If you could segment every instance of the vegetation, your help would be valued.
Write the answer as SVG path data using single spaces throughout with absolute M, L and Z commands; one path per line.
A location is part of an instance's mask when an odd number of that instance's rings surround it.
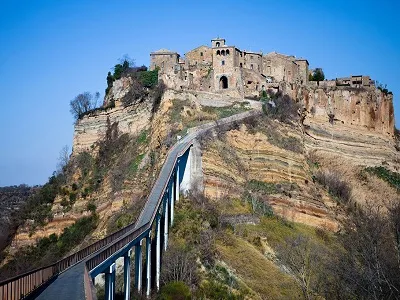
M 382 166 L 378 166 L 380 167 L 370 167 L 366 168 L 366 171 L 377 176 L 388 183 L 395 188 L 400 191 L 400 174 L 395 172 L 393 172 Z
M 318 182 L 328 189 L 328 192 L 334 197 L 343 203 L 349 203 L 351 200 L 351 188 L 347 182 L 340 179 L 340 175 L 335 172 L 327 170 L 317 170 L 313 177 Z
M 287 95 L 283 95 L 280 92 L 276 93 L 271 92 L 268 94 L 268 98 L 261 98 L 265 100 L 263 106 L 263 112 L 268 116 L 272 118 L 277 119 L 282 122 L 287 123 L 299 120 L 299 113 L 300 105 L 297 103 Z
M 379 90 L 386 95 L 391 95 L 393 94 L 392 91 L 389 91 L 386 84 L 382 84 L 377 82 L 377 86 L 378 90 Z
M 191 299 L 191 295 L 189 287 L 183 282 L 179 281 L 173 281 L 175 282 L 170 282 L 162 287 L 160 291 L 159 295 L 157 299 L 164 300 L 184 300 Z
M 322 68 L 316 68 L 312 74 L 310 72 L 309 77 L 309 81 L 323 81 L 325 78 L 324 72 L 323 72 Z
M 35 245 L 29 246 L 21 248 L 14 256 L 14 258 L 7 262 L 0 270 L 0 280 L 14 276 L 17 274 L 24 272 L 53 263 L 65 256 L 68 252 L 81 243 L 86 236 L 96 228 L 98 221 L 98 216 L 94 213 L 90 216 L 81 218 L 72 225 L 64 229 L 63 233 L 59 236 L 52 234 L 48 237 L 40 238 Z
M 41 187 L 31 187 L 23 184 L 18 186 L 0 187 L 0 203 L 2 208 L 0 211 L 0 225 L 2 229 L 0 232 L 0 252 L 6 247 L 10 240 L 12 236 L 15 232 L 18 226 L 23 222 L 20 209 L 22 209 L 30 197 L 32 197 Z
M 98 106 L 98 102 L 100 95 L 98 92 L 93 95 L 91 93 L 87 92 L 83 92 L 75 97 L 74 99 L 70 101 L 70 111 L 74 118 L 76 120 L 80 119 L 85 115 L 96 109 Z

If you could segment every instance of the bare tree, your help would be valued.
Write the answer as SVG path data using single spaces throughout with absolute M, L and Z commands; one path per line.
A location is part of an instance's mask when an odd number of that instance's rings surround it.
M 189 286 L 196 283 L 197 279 L 196 270 L 197 268 L 195 255 L 191 252 L 187 251 L 172 244 L 168 250 L 163 258 L 163 267 L 161 273 L 161 279 L 164 284 L 173 281 L 181 281 L 185 282 Z
M 319 252 L 318 246 L 313 243 L 310 238 L 302 235 L 296 235 L 298 236 L 287 238 L 286 240 L 278 249 L 278 256 L 283 263 L 290 269 L 297 280 L 303 292 L 304 299 L 313 299 L 314 292 L 314 288 L 318 280 L 316 277 L 317 270 L 321 268 L 321 256 Z
M 59 154 L 58 162 L 57 163 L 57 173 L 59 174 L 64 172 L 68 164 L 70 156 L 69 152 L 69 148 L 68 145 L 65 145 L 61 150 Z
M 100 95 L 101 94 L 97 92 L 93 95 L 89 92 L 85 92 L 78 95 L 72 100 L 70 102 L 70 110 L 76 121 L 80 118 L 85 114 L 90 111 L 94 109 L 98 106 L 98 102 Z

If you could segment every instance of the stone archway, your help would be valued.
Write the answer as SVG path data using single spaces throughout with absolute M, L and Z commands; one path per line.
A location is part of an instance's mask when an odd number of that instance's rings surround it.
M 222 89 L 227 89 L 228 87 L 228 78 L 225 76 L 221 76 L 219 83 L 219 88 Z

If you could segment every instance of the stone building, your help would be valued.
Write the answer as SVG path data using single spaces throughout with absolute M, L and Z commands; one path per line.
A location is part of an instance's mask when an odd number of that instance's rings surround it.
M 164 49 L 150 53 L 151 59 L 150 69 L 159 68 L 159 76 L 169 88 L 180 90 L 186 89 L 212 92 L 241 98 L 258 96 L 262 90 L 270 89 L 279 90 L 283 87 L 287 90 L 294 90 L 294 85 L 300 86 L 310 84 L 314 86 L 313 82 L 309 82 L 309 64 L 307 59 L 289 56 L 274 52 L 265 54 L 240 49 L 233 45 L 227 45 L 224 38 L 213 38 L 210 46 L 202 45 L 186 53 L 183 59 L 178 53 Z M 334 84 L 356 87 L 371 85 L 371 79 L 367 76 L 352 76 L 348 78 L 338 78 Z

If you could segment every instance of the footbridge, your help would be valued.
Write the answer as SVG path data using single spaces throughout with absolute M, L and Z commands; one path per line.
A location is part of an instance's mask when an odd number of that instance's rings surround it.
M 131 268 L 134 272 L 134 285 L 137 292 L 149 296 L 153 289 L 160 289 L 161 256 L 168 249 L 168 231 L 174 220 L 174 204 L 179 201 L 181 193 L 189 189 L 192 182 L 191 168 L 192 162 L 192 147 L 195 139 L 214 127 L 227 124 L 261 114 L 260 110 L 252 110 L 193 128 L 185 137 L 180 140 L 169 150 L 165 162 L 142 210 L 137 221 L 73 254 L 51 265 L 28 272 L 7 280 L 0 283 L 0 299 L 90 299 L 96 299 L 94 284 L 94 278 L 100 274 L 105 274 L 105 299 L 115 299 L 116 260 L 123 257 L 124 277 L 124 299 L 130 299 L 131 275 Z

